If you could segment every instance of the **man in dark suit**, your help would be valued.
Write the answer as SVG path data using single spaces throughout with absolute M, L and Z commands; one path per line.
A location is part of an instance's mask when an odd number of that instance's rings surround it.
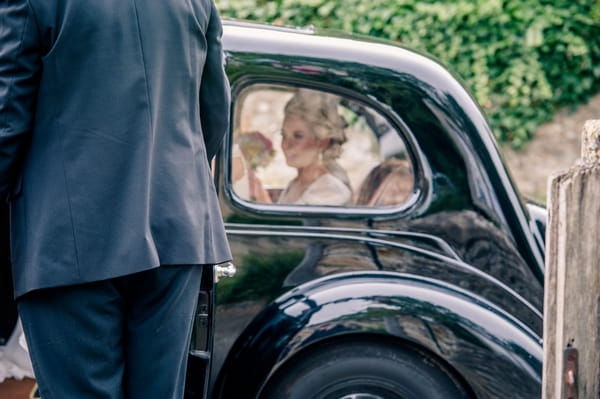
M 209 165 L 228 127 L 229 87 L 223 68 L 220 20 L 212 0 L 0 0 L 0 195 L 11 203 L 11 254 L 15 293 L 43 399 L 94 398 L 181 398 L 192 316 L 198 291 L 201 267 L 231 259 Z

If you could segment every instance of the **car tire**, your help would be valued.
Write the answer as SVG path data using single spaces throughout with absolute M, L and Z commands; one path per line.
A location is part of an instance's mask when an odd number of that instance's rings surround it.
M 267 385 L 266 389 L 260 397 L 266 399 L 466 399 L 471 397 L 456 379 L 438 362 L 417 350 L 392 346 L 373 342 L 360 342 L 362 343 L 329 344 L 303 355 L 275 375 L 273 381 Z

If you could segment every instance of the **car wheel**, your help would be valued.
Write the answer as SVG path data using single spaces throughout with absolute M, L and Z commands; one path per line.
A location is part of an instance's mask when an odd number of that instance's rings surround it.
M 342 345 L 336 344 L 323 346 L 304 355 L 276 374 L 273 381 L 267 385 L 260 399 L 447 399 L 466 399 L 471 397 L 460 384 L 442 365 L 416 350 L 405 348 L 398 348 L 379 343 L 363 342 Z

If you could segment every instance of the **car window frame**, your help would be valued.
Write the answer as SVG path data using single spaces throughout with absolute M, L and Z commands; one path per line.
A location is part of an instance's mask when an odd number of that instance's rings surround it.
M 299 79 L 283 79 L 260 77 L 246 77 L 232 84 L 231 89 L 231 112 L 230 133 L 224 139 L 218 168 L 222 170 L 223 188 L 223 193 L 232 207 L 252 214 L 291 217 L 303 217 L 307 216 L 336 218 L 340 219 L 387 218 L 401 218 L 413 213 L 417 207 L 428 201 L 431 191 L 431 171 L 424 162 L 424 157 L 415 137 L 399 115 L 394 112 L 390 105 L 376 101 L 372 96 L 362 94 L 338 86 L 312 82 Z M 293 88 L 304 88 L 323 91 L 355 101 L 377 112 L 400 136 L 405 146 L 408 158 L 413 169 L 414 180 L 412 193 L 403 202 L 397 205 L 384 207 L 378 206 L 333 205 L 329 206 L 316 205 L 265 203 L 247 200 L 236 194 L 233 188 L 232 177 L 232 154 L 234 134 L 238 108 L 238 99 L 246 91 L 256 85 L 274 85 Z

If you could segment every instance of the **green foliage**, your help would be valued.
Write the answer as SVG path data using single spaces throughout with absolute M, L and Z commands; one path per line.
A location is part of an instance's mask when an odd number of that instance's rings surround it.
M 519 147 L 528 141 L 539 124 L 550 119 L 557 107 L 572 106 L 582 103 L 600 90 L 600 0 L 440 0 L 436 2 L 413 0 L 217 0 L 222 16 L 285 25 L 303 26 L 307 25 L 386 38 L 431 54 L 453 69 L 464 81 L 486 113 L 499 140 Z

